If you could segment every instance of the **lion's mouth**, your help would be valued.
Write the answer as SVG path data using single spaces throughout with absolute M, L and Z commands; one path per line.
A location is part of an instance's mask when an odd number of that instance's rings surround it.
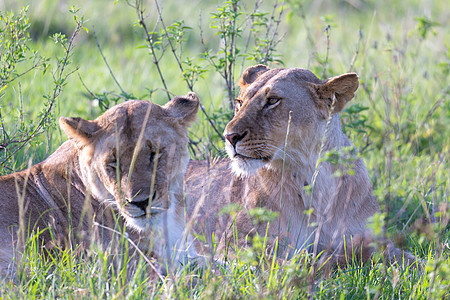
M 146 211 L 147 208 L 149 203 L 149 198 L 146 199 L 142 201 L 129 201 L 127 202 L 133 205 L 136 206 L 141 209 L 141 210 Z
M 127 200 L 126 205 L 125 203 L 126 206 L 131 205 L 125 210 L 130 217 L 138 218 L 142 217 L 146 217 L 147 215 L 154 216 L 166 210 L 155 207 L 151 207 L 149 212 L 147 214 L 149 204 L 155 200 L 157 195 L 156 191 L 154 191 L 153 196 L 152 194 L 151 200 L 148 198 L 141 200 L 134 199 L 130 200 Z M 139 213 L 138 211 L 137 213 L 135 208 L 139 208 Z
M 252 160 L 256 160 L 266 162 L 270 161 L 270 158 L 268 157 L 253 157 L 242 154 L 235 152 L 235 154 L 233 158 L 234 159 Z
M 271 156 L 265 151 L 258 150 L 254 152 L 250 150 L 240 149 L 236 149 L 239 147 L 228 145 L 230 143 L 227 143 L 226 148 L 228 155 L 231 159 L 242 160 L 253 160 L 267 162 L 271 160 Z
M 244 155 L 245 154 L 241 154 L 236 152 L 234 156 L 235 158 L 248 159 L 259 159 L 261 158 L 256 158 Z

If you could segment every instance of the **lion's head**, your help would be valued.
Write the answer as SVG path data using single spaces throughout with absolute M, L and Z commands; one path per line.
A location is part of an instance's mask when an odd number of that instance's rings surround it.
M 321 82 L 312 72 L 301 68 L 269 69 L 262 64 L 246 68 L 239 82 L 241 89 L 240 95 L 236 101 L 235 116 L 227 125 L 225 131 L 227 153 L 232 160 L 232 165 L 234 173 L 239 176 L 246 176 L 263 167 L 281 169 L 284 160 L 288 165 L 302 166 L 304 160 L 309 161 L 316 161 L 310 157 L 318 153 L 324 130 L 331 108 L 334 114 L 342 110 L 347 102 L 351 100 L 359 84 L 357 74 L 344 74 Z M 334 116 L 330 119 L 334 126 L 339 126 L 338 116 Z M 289 134 L 286 141 L 289 124 Z
M 147 101 L 128 101 L 113 107 L 95 120 L 90 121 L 79 118 L 60 118 L 60 125 L 79 150 L 80 176 L 94 198 L 104 201 L 114 200 L 128 224 L 139 230 L 143 230 L 152 220 L 151 216 L 164 212 L 177 197 L 181 197 L 183 190 L 183 177 L 189 159 L 187 129 L 188 125 L 195 120 L 199 102 L 197 96 L 193 93 L 189 93 L 185 96 L 174 98 L 164 106 L 160 106 Z

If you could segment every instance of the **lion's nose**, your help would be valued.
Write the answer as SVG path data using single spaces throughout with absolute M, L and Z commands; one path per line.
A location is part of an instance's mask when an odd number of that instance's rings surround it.
M 242 134 L 234 133 L 230 134 L 226 134 L 225 137 L 230 143 L 233 147 L 235 147 L 238 141 L 242 140 L 247 133 L 246 131 L 245 133 L 241 135 Z

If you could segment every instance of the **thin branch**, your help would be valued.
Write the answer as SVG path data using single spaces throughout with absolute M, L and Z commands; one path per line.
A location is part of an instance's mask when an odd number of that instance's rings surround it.
M 74 39 L 78 34 L 82 27 L 82 23 L 77 23 L 76 28 L 71 37 L 68 45 L 62 45 L 65 50 L 65 55 L 63 60 L 59 64 L 59 73 L 57 70 L 53 75 L 55 82 L 55 86 L 53 90 L 53 94 L 49 102 L 48 101 L 49 105 L 46 110 L 44 116 L 41 117 L 40 121 L 36 127 L 32 130 L 25 140 L 21 141 L 22 144 L 18 147 L 4 159 L 0 163 L 0 165 L 3 165 L 32 139 L 36 136 L 42 133 L 41 131 L 48 120 L 49 115 L 52 110 L 57 98 L 60 94 L 65 81 L 70 75 L 78 70 L 77 68 L 70 72 L 65 75 L 63 75 L 66 67 L 69 63 L 69 59 L 72 51 L 74 47 Z M 57 75 L 55 78 L 55 73 Z
M 87 87 L 80 74 L 78 73 L 79 80 L 80 80 L 83 86 L 89 94 L 93 99 L 97 99 L 98 97 Z
M 230 109 L 234 111 L 235 96 L 234 75 L 234 71 L 236 56 L 236 19 L 237 18 L 233 17 L 232 22 L 232 27 L 230 47 L 230 52 L 232 59 L 232 60 L 229 64 L 228 68 L 229 72 L 228 76 L 229 76 L 228 80 L 229 84 L 228 83 L 229 88 L 228 89 Z M 238 8 L 237 2 L 232 4 L 233 12 L 236 15 Z M 227 61 L 227 57 L 225 57 L 225 61 Z M 224 53 L 227 55 L 227 52 Z
M 350 66 L 348 70 L 348 72 L 351 72 L 359 54 L 361 41 L 362 39 L 362 30 L 360 26 L 359 32 L 359 36 L 358 40 L 357 47 L 351 61 Z
M 6 140 L 6 131 L 5 131 L 3 118 L 1 112 L 1 106 L 0 108 L 0 121 L 2 133 L 3 138 L 3 142 L 7 141 Z
M 271 38 L 269 42 L 266 47 L 266 51 L 265 56 L 263 61 L 265 65 L 266 64 L 268 60 L 270 51 L 274 45 L 274 40 L 278 33 L 279 23 L 280 25 L 282 15 L 284 11 L 284 0 L 283 0 L 282 7 L 277 19 L 275 20 L 275 24 L 276 24 Z M 272 12 L 272 13 L 266 34 L 266 40 L 268 40 L 269 34 L 271 30 L 272 25 L 272 21 L 276 18 L 274 18 L 276 9 L 278 6 L 278 0 L 277 0 L 274 5 Z M 279 41 L 275 43 L 278 45 Z
M 3 86 L 11 83 L 17 79 L 25 75 L 31 71 L 39 67 L 43 63 L 44 59 L 41 59 L 34 63 L 33 64 L 30 68 L 19 74 L 8 80 L 3 81 L 3 79 L 0 83 L 0 86 Z M 1 54 L 0 56 L 1 58 Z
M 152 57 L 153 57 L 153 63 L 154 63 L 156 67 L 163 85 L 167 95 L 169 102 L 171 99 L 171 97 L 168 91 L 168 88 L 163 75 L 159 64 L 159 60 L 156 56 L 156 54 L 153 43 L 153 39 L 148 30 L 145 21 L 143 6 L 142 1 L 140 0 L 136 0 L 136 7 L 135 5 L 136 12 L 138 16 L 139 23 L 142 27 L 146 36 L 146 40 L 150 49 Z
M 328 24 L 324 30 L 326 33 L 327 43 L 326 56 L 323 69 L 322 72 L 321 78 L 323 79 L 326 71 L 326 69 L 328 62 L 329 57 L 330 43 L 330 36 L 331 26 L 329 25 Z
M 203 47 L 205 54 L 209 52 L 205 42 L 204 41 L 203 34 L 203 30 L 201 24 L 202 19 L 202 15 L 200 13 L 199 18 L 199 23 L 200 37 L 200 41 Z M 207 59 L 211 66 L 212 66 L 216 69 L 218 69 L 218 67 L 216 63 L 214 61 L 209 55 L 205 55 L 206 60 Z M 220 75 L 223 77 L 223 76 L 221 73 Z
M 257 11 L 262 2 L 262 0 L 257 0 L 259 1 L 255 1 L 255 6 L 252 13 L 249 15 L 248 20 L 250 20 L 251 25 L 250 26 L 248 35 L 246 41 L 246 45 L 245 45 L 243 53 L 247 53 L 250 42 L 251 36 L 252 38 L 252 33 L 254 26 L 254 15 Z M 244 69 L 245 57 L 242 61 L 240 73 L 243 73 Z
M 171 41 L 169 37 L 168 32 L 163 20 L 161 11 L 157 0 L 155 0 L 155 2 L 157 9 L 159 20 L 161 23 L 167 39 L 172 52 L 175 59 L 182 74 L 184 73 L 184 69 L 182 65 L 181 61 L 176 52 L 176 50 Z M 200 106 L 202 112 L 205 116 L 215 132 L 219 135 L 219 136 L 224 142 L 224 137 L 223 137 L 221 132 L 217 129 L 212 120 L 207 113 L 203 105 L 201 103 Z M 184 77 L 183 77 L 189 89 L 189 90 L 193 92 L 193 85 Z M 203 39 L 201 36 L 202 40 L 202 44 L 203 43 Z
M 171 39 L 170 38 L 166 27 L 163 20 L 161 11 L 157 0 L 155 0 L 155 3 L 160 21 L 167 39 L 168 43 L 170 47 L 174 57 L 182 74 L 184 73 L 184 69 L 180 60 L 180 59 L 176 53 L 176 50 L 172 43 Z M 190 91 L 192 91 L 193 87 L 187 80 L 185 80 L 186 84 L 187 84 Z
M 98 40 L 95 29 L 93 29 L 94 35 L 95 40 L 100 53 L 109 71 L 111 76 L 123 94 L 126 94 L 125 91 L 124 91 L 116 78 L 113 73 L 104 55 L 101 47 Z

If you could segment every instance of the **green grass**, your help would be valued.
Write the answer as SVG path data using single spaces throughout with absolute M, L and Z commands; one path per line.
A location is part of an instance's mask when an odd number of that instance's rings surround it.
M 2 298 L 135 298 L 167 296 L 175 298 L 305 298 L 311 295 L 318 299 L 371 299 L 380 297 L 384 299 L 437 299 L 449 297 L 450 276 L 448 206 L 449 193 L 450 111 L 449 91 L 450 51 L 449 8 L 444 1 L 366 1 L 305 1 L 302 8 L 288 0 L 278 32 L 285 37 L 276 48 L 277 58 L 281 59 L 286 67 L 302 67 L 310 69 L 318 76 L 328 77 L 347 72 L 355 55 L 353 70 L 360 76 L 360 86 L 355 97 L 341 117 L 347 134 L 361 152 L 374 186 L 374 191 L 386 216 L 387 234 L 399 246 L 423 259 L 426 266 L 421 274 L 411 269 L 403 270 L 377 263 L 361 266 L 354 264 L 344 269 L 334 270 L 328 277 L 323 274 L 311 275 L 312 258 L 303 253 L 288 261 L 272 263 L 260 248 L 241 249 L 236 262 L 222 270 L 186 268 L 170 275 L 166 284 L 153 280 L 149 266 L 138 254 L 130 263 L 110 248 L 103 249 L 94 247 L 80 255 L 76 248 L 60 249 L 50 256 L 42 257 L 36 246 L 31 244 L 25 257 L 27 270 L 20 274 L 15 282 L 1 282 L 0 289 Z M 70 68 L 79 70 L 70 76 L 57 102 L 54 116 L 78 116 L 91 119 L 103 112 L 96 101 L 89 100 L 79 75 L 93 93 L 120 93 L 100 55 L 93 34 L 95 29 L 104 54 L 123 90 L 137 97 L 164 103 L 167 98 L 156 69 L 145 45 L 134 11 L 125 2 L 77 1 L 89 30 L 78 37 Z M 202 60 L 198 23 L 201 9 L 203 33 L 209 47 L 215 51 L 219 48 L 219 38 L 209 26 L 211 14 L 221 4 L 201 1 L 188 5 L 177 1 L 165 1 L 162 6 L 166 25 L 182 19 L 191 28 L 185 37 L 183 57 L 190 57 L 207 70 L 194 88 L 206 110 L 222 131 L 230 115 L 225 84 L 215 70 Z M 30 31 L 33 40 L 28 46 L 51 60 L 51 69 L 56 67 L 55 58 L 62 55 L 62 49 L 50 40 L 49 35 L 55 32 L 64 32 L 69 36 L 75 27 L 68 3 L 61 1 L 20 1 L 3 1 L 0 10 L 16 10 L 23 5 L 29 5 Z M 43 108 L 43 98 L 54 86 L 50 68 L 43 76 L 42 69 L 29 73 L 7 87 L 0 95 L 0 103 L 4 126 L 11 130 L 17 123 L 18 102 L 22 98 L 25 121 L 34 122 Z M 67 138 L 55 125 L 19 152 L 9 164 L 13 170 L 23 169 L 32 157 L 34 164 L 44 159 Z M 211 128 L 203 114 L 199 113 L 199 119 L 191 131 L 191 139 L 201 142 L 194 158 L 223 154 L 221 141 Z M 167 52 L 160 62 L 164 76 L 169 79 L 168 88 L 173 94 L 185 94 L 188 89 L 172 56 Z M 153 28 L 157 15 L 152 1 L 147 6 L 149 28 Z M 241 9 L 252 11 L 254 3 L 246 0 Z M 262 11 L 271 12 L 272 2 L 262 4 Z M 235 83 L 241 71 L 240 57 L 236 69 Z M 325 27 L 330 24 L 328 48 Z M 18 64 L 18 70 L 26 70 L 27 64 Z M 244 35 L 239 41 L 241 49 L 245 43 Z M 255 63 L 246 59 L 244 67 Z M 271 67 L 282 66 L 272 62 Z

